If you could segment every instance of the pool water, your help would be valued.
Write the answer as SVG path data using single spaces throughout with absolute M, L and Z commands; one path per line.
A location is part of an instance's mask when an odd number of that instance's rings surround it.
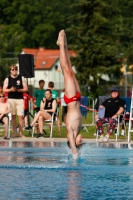
M 81 148 L 80 157 L 77 161 L 72 160 L 71 151 L 67 146 L 66 143 L 42 142 L 28 142 L 4 141 L 0 143 L 0 200 L 38 200 L 46 199 L 51 200 L 76 200 L 119 199 L 123 200 L 128 199 L 133 199 L 133 144 L 117 144 L 87 143 Z

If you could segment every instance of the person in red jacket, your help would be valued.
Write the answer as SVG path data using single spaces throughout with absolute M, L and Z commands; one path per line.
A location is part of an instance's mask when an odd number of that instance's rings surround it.
M 3 90 L 3 84 L 0 84 L 0 93 L 3 93 L 4 95 L 4 101 L 6 104 L 8 97 L 8 93 L 4 93 Z
M 24 105 L 24 126 L 27 127 L 28 125 L 28 120 L 29 106 L 29 101 L 32 102 L 32 98 L 29 94 L 29 92 L 25 93 L 23 93 Z

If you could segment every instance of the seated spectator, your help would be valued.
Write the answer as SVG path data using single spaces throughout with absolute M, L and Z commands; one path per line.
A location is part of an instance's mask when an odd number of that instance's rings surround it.
M 56 111 L 56 99 L 55 101 L 52 97 L 52 91 L 49 89 L 47 89 L 45 93 L 45 97 L 47 98 L 43 98 L 42 102 L 41 100 L 40 111 L 38 111 L 33 120 L 31 124 L 27 127 L 25 129 L 29 131 L 30 130 L 31 130 L 34 124 L 38 121 L 39 125 L 39 128 L 40 132 L 38 136 L 37 137 L 37 138 L 42 137 L 43 137 L 43 126 L 44 120 L 51 120 L 52 118 L 52 113 Z
M 48 84 L 48 89 L 51 89 L 52 93 L 52 98 L 56 100 L 58 113 L 57 118 L 58 134 L 59 133 L 60 135 L 60 122 L 59 111 L 58 107 L 60 106 L 60 101 L 58 92 L 54 90 L 54 82 L 50 81 Z
M 45 85 L 45 81 L 41 79 L 40 81 L 39 79 L 39 88 L 34 91 L 33 95 L 33 99 L 32 103 L 33 103 L 34 114 L 36 114 L 40 109 L 40 105 L 41 101 L 45 96 L 45 91 L 44 87 Z M 35 131 L 37 134 L 39 127 L 38 129 L 38 124 L 35 124 Z
M 118 119 L 119 115 L 120 115 L 124 112 L 125 106 L 126 104 L 124 100 L 119 97 L 119 90 L 117 88 L 113 88 L 111 91 L 111 97 L 105 100 L 99 107 L 101 109 L 105 109 L 105 113 L 104 118 L 98 118 L 96 121 L 98 132 L 100 136 L 100 141 L 104 141 L 105 142 L 109 140 L 109 137 L 113 132 L 117 123 L 118 123 Z M 107 132 L 107 134 L 104 138 L 104 133 L 103 124 L 105 123 L 109 123 L 109 126 Z
M 11 139 L 9 138 L 8 137 L 8 127 L 9 129 L 8 124 L 9 124 L 8 121 L 9 120 L 8 117 L 8 113 L 10 113 L 12 109 L 11 110 L 11 106 L 10 103 L 6 102 L 5 104 L 4 99 L 4 95 L 1 91 L 0 96 L 0 123 L 4 123 L 5 134 L 4 139 Z

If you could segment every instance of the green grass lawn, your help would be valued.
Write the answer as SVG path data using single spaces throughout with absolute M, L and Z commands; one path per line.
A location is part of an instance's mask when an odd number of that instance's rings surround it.
M 91 122 L 94 122 L 93 118 L 93 114 L 92 111 L 91 111 L 87 113 L 87 116 L 82 118 L 82 123 L 83 125 L 86 124 L 90 126 L 86 126 L 86 127 L 88 131 L 88 132 L 84 129 L 82 129 L 80 133 L 81 133 L 83 138 L 88 138 L 93 139 L 96 137 L 93 135 L 96 131 L 96 129 L 94 123 L 93 125 L 89 125 L 93 123 Z M 57 126 L 54 126 L 53 129 L 53 138 L 66 138 L 66 127 L 62 126 L 61 127 L 61 134 L 59 135 L 58 131 Z M 45 130 L 46 132 L 45 137 L 48 138 L 50 137 L 50 130 L 47 126 Z M 23 133 L 25 136 L 30 137 L 31 137 L 31 132 L 32 131 L 28 132 L 24 130 Z M 0 126 L 0 137 L 3 137 L 4 135 L 4 131 L 2 127 L 2 130 Z M 120 136 L 117 138 L 122 139 L 126 140 L 125 139 L 125 136 Z M 114 134 L 109 138 L 115 139 L 115 135 Z M 61 108 L 59 112 L 60 116 L 60 120 L 61 118 Z M 127 131 L 126 136 L 128 133 L 128 125 L 126 128 Z M 133 134 L 131 134 L 131 139 L 133 139 Z M 34 134 L 34 138 L 35 137 L 38 135 Z M 12 132 L 11 130 L 11 134 L 12 136 Z M 121 129 L 120 132 L 121 134 Z
M 92 126 L 88 126 L 86 127 L 88 131 L 88 133 L 86 130 L 82 129 L 80 133 L 81 133 L 83 138 L 88 138 L 92 139 L 96 137 L 93 135 L 96 131 L 95 125 Z M 58 130 L 56 126 L 54 126 L 53 129 L 53 138 L 66 138 L 66 128 L 61 126 L 61 132 L 59 133 L 61 133 L 59 136 Z M 50 137 L 50 130 L 47 126 L 45 130 L 47 134 L 45 134 L 45 137 L 48 138 Z M 28 137 L 31 137 L 31 130 L 30 132 L 23 130 L 23 134 Z M 2 127 L 2 130 L 0 126 L 0 137 L 4 137 L 4 131 Z M 117 138 L 122 139 L 126 140 L 125 139 L 125 136 L 120 136 Z M 109 138 L 115 139 L 115 135 L 114 134 Z M 131 134 L 131 139 L 133 139 L 133 134 Z M 126 127 L 127 129 L 127 135 L 128 133 L 128 127 Z M 38 134 L 34 134 L 34 137 L 38 136 L 36 135 Z M 11 136 L 12 134 L 12 129 L 11 131 Z M 121 134 L 121 129 L 120 132 Z

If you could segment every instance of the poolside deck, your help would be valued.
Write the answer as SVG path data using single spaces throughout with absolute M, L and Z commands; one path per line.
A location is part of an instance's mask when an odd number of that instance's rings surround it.
M 27 137 L 23 138 L 19 137 L 14 138 L 10 138 L 10 140 L 4 140 L 4 138 L 2 137 L 0 137 L 0 141 L 27 141 L 32 142 L 37 141 L 35 142 L 39 141 L 37 142 L 41 141 L 46 142 L 67 142 L 67 138 L 37 138 L 33 137 L 35 138 Z M 96 141 L 96 139 L 83 139 L 84 144 L 85 143 L 89 143 L 91 142 L 95 143 Z M 127 140 L 125 140 L 125 138 L 123 139 L 118 139 L 117 143 L 126 144 L 128 144 Z M 116 139 L 111 139 L 107 142 L 102 142 L 105 143 L 116 143 L 115 140 Z M 133 144 L 133 140 L 132 141 L 131 139 L 130 144 Z

